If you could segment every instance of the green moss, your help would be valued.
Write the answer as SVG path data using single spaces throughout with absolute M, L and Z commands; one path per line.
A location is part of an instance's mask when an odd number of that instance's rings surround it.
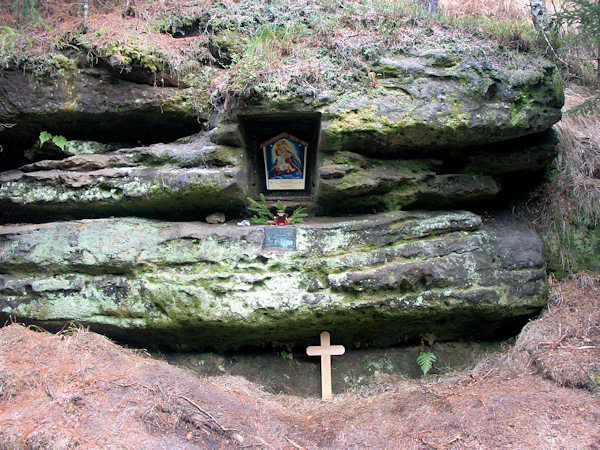
M 127 70 L 132 68 L 132 66 L 137 65 L 150 72 L 155 73 L 164 69 L 166 65 L 164 56 L 155 53 L 151 50 L 143 50 L 137 47 L 134 42 L 124 43 L 118 41 L 114 41 L 100 49 L 102 56 L 110 58 Z
M 531 96 L 529 89 L 523 88 L 518 97 L 513 101 L 511 109 L 511 124 L 516 127 L 522 128 L 526 128 L 530 119 L 530 110 L 534 102 Z
M 582 271 L 600 271 L 600 228 L 592 224 L 587 224 L 574 217 L 564 229 L 558 230 L 548 230 L 542 233 L 548 270 L 554 274 L 556 278 L 560 280 L 571 273 L 576 273 Z
M 74 74 L 77 68 L 76 60 L 67 57 L 61 54 L 55 54 L 51 56 L 50 63 L 54 68 L 60 71 L 69 72 Z
M 176 93 L 163 101 L 161 108 L 163 112 L 174 111 L 179 112 L 186 111 L 191 115 L 198 116 L 201 118 L 207 118 L 212 110 L 211 101 L 212 92 L 209 83 L 200 87 L 192 87 Z
M 42 218 L 46 221 L 54 217 L 64 217 L 66 213 L 72 217 L 102 217 L 135 215 L 144 217 L 181 218 L 197 218 L 216 211 L 220 211 L 236 216 L 243 210 L 246 193 L 234 186 L 225 189 L 222 182 L 228 183 L 226 179 L 205 180 L 201 185 L 173 187 L 160 179 L 148 181 L 134 179 L 126 185 L 119 188 L 100 185 L 81 190 L 73 189 L 69 190 L 54 186 L 39 185 L 24 187 L 14 183 L 3 185 L 3 188 L 11 189 L 11 198 L 18 199 L 20 206 L 7 206 L 8 210 L 12 208 L 14 217 L 33 219 Z
M 396 121 L 392 121 L 386 116 L 378 114 L 378 108 L 376 104 L 372 104 L 363 108 L 348 110 L 336 115 L 327 131 L 326 142 L 323 148 L 328 152 L 357 149 L 360 146 L 352 142 L 356 139 L 361 140 L 366 134 L 372 139 L 377 139 L 377 136 L 385 136 L 395 132 L 402 126 L 406 125 L 402 120 Z
M 25 276 L 14 272 L 3 313 L 49 322 L 70 318 L 100 330 L 117 327 L 120 333 L 151 341 L 204 348 L 230 349 L 239 346 L 256 346 L 286 341 L 297 344 L 327 329 L 352 342 L 398 343 L 401 335 L 415 338 L 424 330 L 434 327 L 438 336 L 459 336 L 492 332 L 516 317 L 534 313 L 544 304 L 543 292 L 515 296 L 514 288 L 497 281 L 486 287 L 480 287 L 488 275 L 477 274 L 477 261 L 468 255 L 468 248 L 486 249 L 487 234 L 463 232 L 462 237 L 476 239 L 457 250 L 457 233 L 442 238 L 433 234 L 456 227 L 456 220 L 473 221 L 478 217 L 464 213 L 444 214 L 409 213 L 383 218 L 387 226 L 361 229 L 358 222 L 343 223 L 338 228 L 298 227 L 298 253 L 264 252 L 253 231 L 216 227 L 209 233 L 205 226 L 198 226 L 176 238 L 181 226 L 136 219 L 71 222 L 59 227 L 41 229 L 31 236 L 33 248 L 28 248 L 27 239 L 18 243 L 19 248 L 3 247 L 3 254 L 24 255 L 38 270 Z M 407 264 L 447 258 L 445 251 L 450 252 L 449 269 L 457 260 L 473 272 L 466 275 L 470 283 L 455 282 L 452 276 L 423 282 L 417 275 L 401 289 L 394 289 L 394 271 L 381 273 L 382 288 L 378 289 L 350 282 L 340 285 L 334 280 L 359 270 L 379 271 L 382 264 Z M 93 267 L 114 268 L 115 274 L 99 274 L 92 271 Z M 84 273 L 72 271 L 87 264 L 89 270 Z
M 547 77 L 543 80 L 547 89 L 554 93 L 554 100 L 556 104 L 564 104 L 564 82 L 563 78 L 560 72 L 554 67 L 549 68 L 553 71 L 553 77 Z

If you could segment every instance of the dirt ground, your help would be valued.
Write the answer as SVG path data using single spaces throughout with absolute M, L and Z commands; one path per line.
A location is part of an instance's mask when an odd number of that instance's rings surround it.
M 201 378 L 190 371 L 153 359 L 143 352 L 122 348 L 103 337 L 83 330 L 73 330 L 55 335 L 12 324 L 0 329 L 0 448 L 234 448 L 462 448 L 600 448 L 600 274 L 580 274 L 561 283 L 553 283 L 549 308 L 541 318 L 528 324 L 513 347 L 462 372 L 423 380 L 402 380 L 336 396 L 329 404 L 313 399 L 270 394 L 240 377 Z

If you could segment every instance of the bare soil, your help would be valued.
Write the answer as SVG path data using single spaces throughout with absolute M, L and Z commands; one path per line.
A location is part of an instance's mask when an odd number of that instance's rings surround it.
M 0 329 L 0 448 L 116 448 L 349 448 L 600 448 L 600 274 L 580 274 L 552 287 L 550 307 L 541 318 L 528 324 L 513 347 L 462 372 L 423 380 L 402 380 L 336 396 L 328 404 L 315 399 L 271 394 L 239 377 L 202 378 L 190 371 L 153 359 L 143 352 L 120 347 L 104 337 L 81 329 L 55 335 L 12 324 Z

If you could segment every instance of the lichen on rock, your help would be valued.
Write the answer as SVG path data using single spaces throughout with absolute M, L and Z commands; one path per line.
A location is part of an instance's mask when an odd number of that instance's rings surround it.
M 118 337 L 164 345 L 224 349 L 277 342 L 302 343 L 326 327 L 345 343 L 397 344 L 429 330 L 441 338 L 486 337 L 538 311 L 545 301 L 545 277 L 540 240 L 520 223 L 496 223 L 482 226 L 480 217 L 468 212 L 438 213 L 414 212 L 374 216 L 338 222 L 296 225 L 297 252 L 266 251 L 262 248 L 265 227 L 238 228 L 227 225 L 155 222 L 141 219 L 103 219 L 41 225 L 5 226 L 0 229 L 0 302 L 2 313 L 23 320 L 55 325 L 74 320 Z M 217 332 L 219 340 L 209 338 Z

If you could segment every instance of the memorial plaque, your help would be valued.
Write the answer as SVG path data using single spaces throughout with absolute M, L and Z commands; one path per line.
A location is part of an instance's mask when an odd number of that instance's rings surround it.
M 294 228 L 282 227 L 265 228 L 265 236 L 264 249 L 271 250 L 296 250 L 296 236 Z

